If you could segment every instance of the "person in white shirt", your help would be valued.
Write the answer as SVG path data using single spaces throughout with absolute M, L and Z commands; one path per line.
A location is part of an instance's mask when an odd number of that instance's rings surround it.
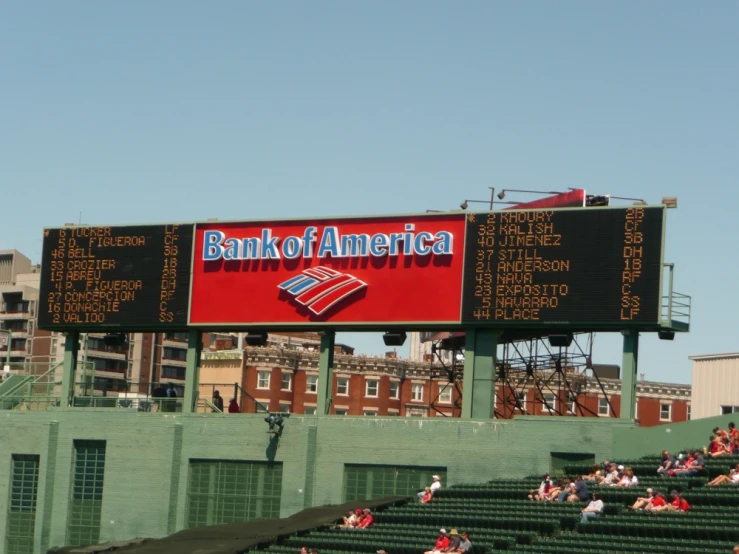
M 604 479 L 603 484 L 606 485 L 610 485 L 614 486 L 618 483 L 620 479 L 619 472 L 615 464 L 612 464 L 609 469 L 609 472 Z
M 433 482 L 430 487 L 431 492 L 434 496 L 441 487 L 440 478 L 439 475 L 432 475 Z M 425 494 L 425 490 L 420 492 L 417 495 L 420 501 L 423 498 Z
M 638 480 L 631 468 L 627 468 L 624 473 L 623 477 L 621 479 L 617 484 L 617 486 L 624 487 L 632 487 L 638 485 Z
M 707 482 L 707 486 L 716 486 L 722 484 L 731 484 L 735 485 L 739 484 L 739 464 L 737 464 L 735 469 L 731 469 L 729 475 L 720 475 L 713 480 L 708 483 Z
M 596 519 L 602 514 L 604 508 L 604 504 L 597 493 L 593 493 L 590 502 L 587 507 L 582 510 L 581 523 L 586 523 L 591 520 Z

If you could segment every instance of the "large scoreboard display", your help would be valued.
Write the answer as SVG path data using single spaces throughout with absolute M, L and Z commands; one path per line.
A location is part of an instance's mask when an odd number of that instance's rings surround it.
M 161 327 L 186 328 L 188 321 L 189 294 L 193 236 L 193 225 L 150 225 L 118 227 L 70 227 L 45 230 L 44 235 L 40 298 L 39 327 L 49 329 L 100 328 L 145 330 Z
M 199 329 L 301 329 L 319 326 L 344 330 L 385 330 L 396 327 L 452 330 L 471 326 L 621 330 L 626 329 L 658 330 L 660 326 L 665 210 L 663 206 L 636 206 L 625 208 L 591 208 L 531 210 L 278 221 L 53 228 L 44 231 L 38 323 L 41 329 L 90 331 L 101 330 L 140 331 Z
M 466 324 L 491 323 L 512 325 L 527 324 L 565 325 L 570 324 L 651 323 L 657 320 L 660 301 L 664 208 L 628 208 L 600 210 L 505 211 L 468 215 L 463 288 L 462 322 Z

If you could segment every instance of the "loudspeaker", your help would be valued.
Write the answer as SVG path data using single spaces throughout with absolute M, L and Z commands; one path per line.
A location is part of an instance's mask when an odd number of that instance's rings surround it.
M 264 346 L 267 344 L 267 340 L 268 332 L 248 332 L 244 338 L 244 342 L 249 346 Z
M 383 335 L 383 341 L 386 346 L 402 346 L 407 338 L 406 332 L 402 331 L 398 332 L 388 332 Z
M 660 340 L 674 340 L 675 334 L 675 332 L 670 330 L 665 329 L 661 329 L 658 333 L 658 336 Z
M 569 347 L 573 341 L 573 337 L 571 333 L 566 333 L 564 334 L 549 335 L 548 338 L 551 347 Z

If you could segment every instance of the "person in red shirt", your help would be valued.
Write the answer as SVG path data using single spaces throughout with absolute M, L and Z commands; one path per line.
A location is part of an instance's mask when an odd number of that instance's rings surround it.
M 373 524 L 374 520 L 372 515 L 370 509 L 365 509 L 364 512 L 364 516 L 361 520 L 361 521 L 358 525 L 358 527 L 362 528 L 366 528 L 371 526 Z
M 719 440 L 725 436 L 729 436 L 728 435 L 727 431 L 723 430 L 718 427 L 715 427 L 712 431 L 714 435 L 716 435 Z
M 433 550 L 427 551 L 426 550 L 425 554 L 433 554 L 443 551 L 449 547 L 450 540 L 447 534 L 446 529 L 442 528 L 439 532 L 439 536 L 436 541 Z
M 666 501 L 663 495 L 657 491 L 654 491 L 654 496 L 650 504 L 645 507 L 645 511 L 662 511 L 660 509 L 666 505 Z
M 431 501 L 433 497 L 433 493 L 431 491 L 430 487 L 426 487 L 425 490 L 423 497 L 421 499 L 421 503 L 427 503 Z
M 228 411 L 228 413 L 240 413 L 239 405 L 238 404 L 235 399 L 236 398 L 231 398 L 229 402 Z

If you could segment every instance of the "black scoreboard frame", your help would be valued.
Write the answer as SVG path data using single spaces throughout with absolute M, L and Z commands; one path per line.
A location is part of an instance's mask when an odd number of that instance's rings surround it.
M 657 331 L 664 327 L 662 318 L 664 287 L 664 262 L 666 227 L 666 205 L 635 205 L 633 206 L 616 206 L 581 208 L 534 209 L 524 210 L 502 210 L 491 212 L 480 212 L 468 213 L 465 240 L 465 255 L 462 284 L 462 295 L 460 321 L 463 328 L 478 327 L 540 331 L 579 331 L 600 330 L 611 331 L 632 330 Z M 503 218 L 515 219 L 517 214 L 550 213 L 556 218 L 569 218 L 570 214 L 574 217 L 597 218 L 601 214 L 608 214 L 607 217 L 622 211 L 625 215 L 630 211 L 641 211 L 649 213 L 656 218 L 657 229 L 651 229 L 658 233 L 659 237 L 651 237 L 651 247 L 656 247 L 660 255 L 650 261 L 653 266 L 652 270 L 658 271 L 658 284 L 656 288 L 656 298 L 652 298 L 653 304 L 647 306 L 650 311 L 644 310 L 642 316 L 636 320 L 626 320 L 611 318 L 604 320 L 581 318 L 560 319 L 520 320 L 513 319 L 481 321 L 470 315 L 469 299 L 476 284 L 471 281 L 475 278 L 470 271 L 472 265 L 477 261 L 475 254 L 479 251 L 471 238 L 472 225 L 476 224 L 478 219 L 494 216 L 499 220 Z
M 466 218 L 462 273 L 460 290 L 460 319 L 455 323 L 407 322 L 401 325 L 396 322 L 361 324 L 334 324 L 330 322 L 298 325 L 290 324 L 219 326 L 219 330 L 247 330 L 252 327 L 268 330 L 304 330 L 308 328 L 330 328 L 342 331 L 384 331 L 401 327 L 412 330 L 457 330 L 468 328 L 516 329 L 534 334 L 544 331 L 583 331 L 592 330 L 613 331 L 628 330 L 657 331 L 670 323 L 662 321 L 664 286 L 664 262 L 666 227 L 666 207 L 662 205 L 644 205 L 640 206 L 610 206 L 606 207 L 503 210 L 489 212 L 459 213 L 460 218 Z M 659 247 L 659 284 L 655 305 L 649 308 L 653 316 L 628 321 L 615 319 L 606 321 L 580 320 L 505 320 L 480 321 L 469 316 L 465 301 L 469 296 L 472 276 L 468 272 L 472 246 L 469 240 L 470 227 L 477 218 L 491 216 L 510 217 L 506 214 L 555 213 L 557 218 L 566 218 L 568 213 L 604 214 L 628 210 L 648 210 L 653 213 L 660 212 L 661 224 L 659 240 L 653 239 Z M 213 325 L 193 325 L 189 323 L 192 292 L 192 273 L 195 257 L 195 247 L 198 222 L 182 222 L 178 223 L 51 227 L 44 230 L 39 300 L 37 305 L 39 329 L 55 331 L 102 332 L 175 332 L 195 329 L 216 330 Z M 185 242 L 189 248 L 179 250 L 177 256 L 177 274 L 188 281 L 174 293 L 175 300 L 184 301 L 171 321 L 161 321 L 157 318 L 148 317 L 138 321 L 92 321 L 54 322 L 49 319 L 49 293 L 54 291 L 50 277 L 53 270 L 49 240 L 61 232 L 73 233 L 77 230 L 107 229 L 134 232 L 155 228 L 168 229 L 176 226 L 180 232 L 186 231 L 189 236 Z M 289 221 L 304 221 L 360 219 L 356 216 L 317 218 L 296 218 Z M 399 214 L 392 217 L 424 218 L 439 215 L 434 213 L 419 214 Z M 154 314 L 162 312 L 155 302 L 148 309 Z M 370 219 L 388 217 L 386 214 L 360 217 Z M 246 222 L 220 221 L 224 224 Z

